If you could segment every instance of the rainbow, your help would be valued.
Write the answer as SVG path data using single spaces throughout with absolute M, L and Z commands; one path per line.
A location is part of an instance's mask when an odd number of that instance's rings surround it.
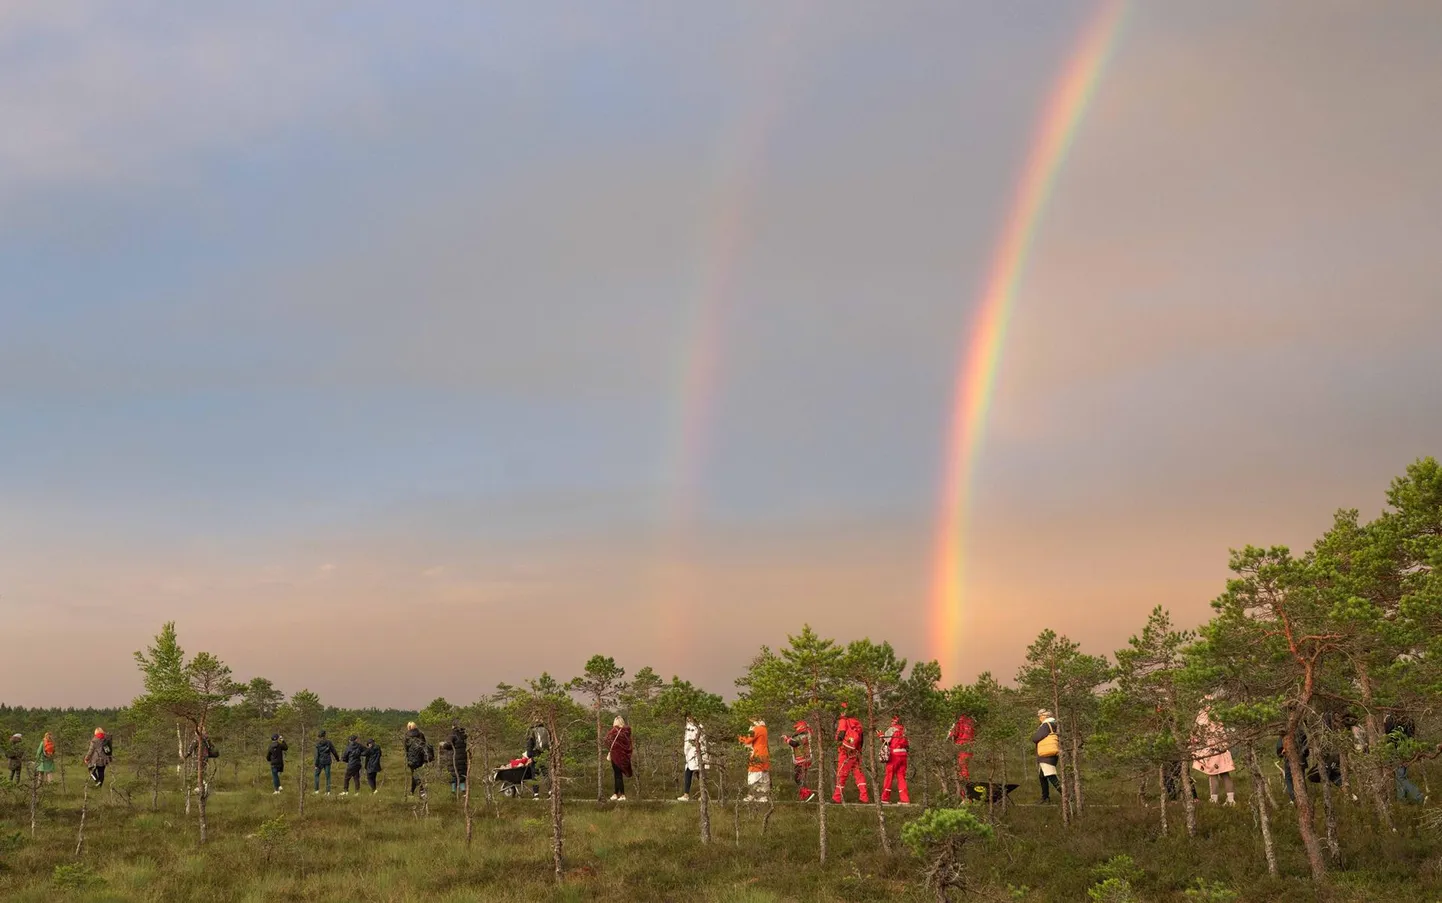
M 1010 316 L 1047 203 L 1121 29 L 1126 0 L 1103 0 L 1051 93 L 1035 133 L 1007 220 L 991 263 L 981 300 L 957 374 L 934 556 L 929 626 L 930 653 L 952 680 L 958 679 L 966 573 L 965 556 L 971 495 Z

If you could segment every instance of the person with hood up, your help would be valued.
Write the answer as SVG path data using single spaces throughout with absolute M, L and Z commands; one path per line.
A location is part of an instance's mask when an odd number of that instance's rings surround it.
M 19 785 L 23 768 L 24 758 L 22 749 L 23 737 L 21 733 L 13 733 L 10 738 L 7 748 L 7 759 L 9 768 L 10 782 Z
M 340 756 L 334 744 L 327 736 L 326 731 L 322 729 L 318 732 L 315 750 L 314 771 L 314 794 L 320 794 L 321 773 L 325 774 L 325 795 L 331 795 L 331 775 L 332 763 L 340 760 Z
M 407 795 L 411 795 L 423 787 L 423 777 L 422 770 L 430 758 L 428 741 L 424 733 L 420 730 L 415 722 L 409 722 L 404 737 L 404 750 L 407 766 L 410 772 L 410 786 Z
M 466 791 L 466 781 L 468 772 L 467 731 L 457 723 L 453 723 L 450 735 L 442 745 L 442 749 L 445 753 L 445 760 L 450 777 L 450 786 L 453 793 Z
M 112 744 L 102 728 L 96 727 L 83 761 L 88 768 L 94 784 L 98 788 L 103 786 L 106 768 L 112 760 L 113 756 Z
M 748 773 L 747 777 L 748 791 L 744 801 L 751 802 L 765 802 L 769 800 L 770 786 L 769 738 L 767 727 L 763 719 L 753 718 L 748 734 L 738 737 L 739 742 L 749 747 Z
M 969 748 L 975 736 L 975 725 L 973 719 L 968 715 L 962 712 L 957 718 L 948 735 L 948 740 L 957 747 L 957 772 L 960 783 L 965 783 L 970 780 L 969 761 L 973 754 Z
M 1210 703 L 1213 697 L 1208 695 L 1205 703 L 1196 716 L 1193 743 L 1197 748 L 1193 766 L 1208 776 L 1210 802 L 1216 804 L 1219 800 L 1219 788 L 1226 793 L 1225 806 L 1235 806 L 1235 788 L 1232 776 L 1234 761 L 1228 745 L 1224 725 L 1212 720 Z
M 606 759 L 612 765 L 615 793 L 610 797 L 610 801 L 626 801 L 624 778 L 633 776 L 632 767 L 632 737 L 631 728 L 626 724 L 625 719 L 618 715 L 613 721 L 613 725 L 602 743 L 607 749 Z
M 361 788 L 361 773 L 364 748 L 358 741 L 357 735 L 349 735 L 347 744 L 341 755 L 341 759 L 345 764 L 345 769 L 341 796 L 347 796 L 353 780 L 358 794 Z
M 272 739 L 266 754 L 266 760 L 270 766 L 273 783 L 273 793 L 278 794 L 282 792 L 280 777 L 284 769 L 284 754 L 288 749 L 288 745 L 281 734 L 272 734 Z
M 909 804 L 909 794 L 906 779 L 909 751 L 909 740 L 899 716 L 893 716 L 890 727 L 886 731 L 879 734 L 879 738 L 883 741 L 880 750 L 881 759 L 885 766 L 884 778 L 881 799 L 882 804 L 890 801 L 893 782 L 897 787 L 899 804 Z
M 1035 744 L 1042 803 L 1048 803 L 1050 799 L 1050 789 L 1054 787 L 1060 793 L 1061 787 L 1058 775 L 1060 746 L 1059 730 L 1055 717 L 1046 708 L 1037 711 L 1039 726 L 1030 739 Z
M 704 763 L 709 757 L 703 730 L 695 718 L 687 713 L 683 739 L 683 750 L 684 768 L 683 793 L 677 801 L 689 801 L 693 779 L 701 774 Z
M 842 703 L 842 713 L 837 723 L 836 738 L 838 745 L 838 754 L 836 784 L 832 802 L 840 805 L 843 801 L 843 793 L 849 777 L 854 776 L 861 803 L 869 803 L 869 792 L 864 772 L 861 763 L 861 755 L 864 739 L 864 731 L 861 721 L 848 713 L 846 704 Z
M 816 791 L 808 787 L 808 775 L 813 763 L 812 739 L 808 723 L 804 720 L 797 720 L 793 727 L 794 734 L 783 735 L 782 739 L 791 747 L 793 759 L 793 780 L 797 787 L 798 800 L 806 803 L 816 796 Z
M 52 734 L 47 731 L 43 736 L 40 744 L 37 748 L 35 770 L 42 782 L 47 783 L 53 782 L 56 765 L 55 761 L 56 747 Z
M 363 749 L 362 759 L 368 785 L 374 795 L 377 791 L 377 775 L 382 769 L 380 761 L 382 754 L 381 750 L 373 738 L 369 738 Z

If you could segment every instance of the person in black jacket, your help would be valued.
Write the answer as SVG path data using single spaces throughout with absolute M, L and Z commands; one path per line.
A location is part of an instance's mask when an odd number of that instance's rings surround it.
M 381 769 L 380 761 L 382 752 L 372 737 L 363 748 L 362 759 L 368 784 L 373 793 L 377 793 L 377 775 Z
M 23 737 L 20 733 L 16 733 L 11 736 L 7 749 L 7 757 L 10 775 L 10 781 L 16 785 L 20 784 L 22 770 L 24 762 L 24 752 L 21 746 Z
M 271 743 L 266 754 L 266 760 L 270 764 L 275 795 L 281 793 L 282 789 L 280 782 L 280 776 L 284 769 L 284 754 L 288 749 L 287 743 L 280 734 L 273 734 Z
M 450 786 L 453 793 L 465 793 L 468 769 L 467 752 L 467 732 L 459 724 L 453 723 L 451 733 L 441 748 L 446 751 L 444 760 L 450 776 Z
M 409 722 L 404 738 L 404 747 L 406 763 L 411 775 L 410 788 L 407 795 L 413 794 L 419 789 L 423 789 L 423 776 L 421 772 L 430 757 L 427 738 L 414 722 Z
M 318 732 L 318 740 L 316 744 L 314 783 L 313 793 L 320 794 L 320 778 L 323 771 L 325 776 L 325 793 L 330 796 L 331 790 L 331 766 L 334 761 L 340 761 L 340 756 L 333 742 L 327 738 L 325 729 Z
M 341 796 L 347 796 L 352 780 L 354 782 L 358 793 L 361 787 L 361 772 L 364 748 L 358 741 L 357 735 L 351 735 L 345 748 L 341 755 L 341 759 L 346 765 L 343 784 L 343 790 Z

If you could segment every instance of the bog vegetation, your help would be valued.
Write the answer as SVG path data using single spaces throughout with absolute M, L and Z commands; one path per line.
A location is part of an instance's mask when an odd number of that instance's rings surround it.
M 1344 510 L 1309 551 L 1248 547 L 1231 553 L 1232 574 L 1207 624 L 1184 630 L 1159 605 L 1123 648 L 1101 655 L 1046 629 L 1034 640 L 1012 682 L 984 674 L 971 684 L 941 687 L 935 662 L 907 663 L 885 642 L 836 643 L 805 627 L 780 648 L 761 647 L 726 695 L 595 655 L 572 678 L 539 674 L 460 706 L 438 698 L 420 711 L 334 709 L 303 688 L 287 695 L 261 676 L 238 683 L 228 663 L 184 649 L 172 623 L 136 658 L 145 692 L 124 710 L 0 708 L 0 728 L 11 741 L 11 780 L 0 786 L 0 896 L 7 900 L 838 900 L 1205 901 L 1341 900 L 1436 901 L 1442 893 L 1441 821 L 1429 798 L 1442 676 L 1442 467 L 1425 458 L 1390 485 L 1385 512 L 1370 522 Z M 374 738 L 383 753 L 377 792 L 316 794 L 315 751 L 319 730 L 337 743 Z M 871 798 L 832 804 L 838 754 L 835 726 L 843 705 L 865 725 L 861 765 Z M 911 806 L 880 802 L 879 735 L 896 717 L 907 727 Z M 758 718 L 771 725 L 772 792 L 768 801 L 747 801 L 747 749 L 735 740 Z M 550 740 L 538 754 L 541 794 L 505 795 L 489 776 L 519 757 L 538 724 Z M 633 755 L 625 802 L 610 802 L 604 737 L 616 714 L 630 721 Z M 814 799 L 797 799 L 785 736 L 799 720 L 812 726 Z M 1042 806 L 1034 733 L 1046 709 L 1060 738 L 1051 802 Z M 686 717 L 698 725 L 707 754 L 703 778 L 680 803 Z M 105 727 L 115 758 L 99 787 L 83 763 L 97 725 Z M 410 778 L 404 736 L 409 721 L 439 750 Z M 266 753 L 275 734 L 290 741 L 282 792 L 275 793 Z M 1224 761 L 1228 767 L 1209 780 L 1192 763 Z M 959 747 L 952 729 L 963 715 L 975 728 Z

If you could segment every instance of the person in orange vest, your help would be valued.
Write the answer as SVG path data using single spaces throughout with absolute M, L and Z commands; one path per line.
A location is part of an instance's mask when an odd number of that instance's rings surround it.
M 864 772 L 861 763 L 861 754 L 864 738 L 864 730 L 860 720 L 847 712 L 843 702 L 841 717 L 837 721 L 836 739 L 839 744 L 836 783 L 833 798 L 833 803 L 840 804 L 843 800 L 843 792 L 849 776 L 854 775 L 861 803 L 869 802 L 868 789 Z
M 749 734 L 738 737 L 738 742 L 749 747 L 748 780 L 748 792 L 744 800 L 750 802 L 764 802 L 769 800 L 770 785 L 769 741 L 767 728 L 763 720 L 753 718 Z
M 783 735 L 783 739 L 792 749 L 794 770 L 793 777 L 798 789 L 798 799 L 803 802 L 809 801 L 816 796 L 816 792 L 807 786 L 808 780 L 807 776 L 812 765 L 812 746 L 809 726 L 805 720 L 798 720 L 794 726 L 795 733 L 791 735 Z
M 891 725 L 885 732 L 878 735 L 883 741 L 880 751 L 882 761 L 885 765 L 884 781 L 881 799 L 882 804 L 890 801 L 893 782 L 897 787 L 899 804 L 909 804 L 909 796 L 906 778 L 908 760 L 909 742 L 899 716 L 893 716 Z
M 959 715 L 948 736 L 949 740 L 957 746 L 957 772 L 960 782 L 964 783 L 970 780 L 969 761 L 973 754 L 969 747 L 975 736 L 975 727 L 973 719 L 965 713 Z

